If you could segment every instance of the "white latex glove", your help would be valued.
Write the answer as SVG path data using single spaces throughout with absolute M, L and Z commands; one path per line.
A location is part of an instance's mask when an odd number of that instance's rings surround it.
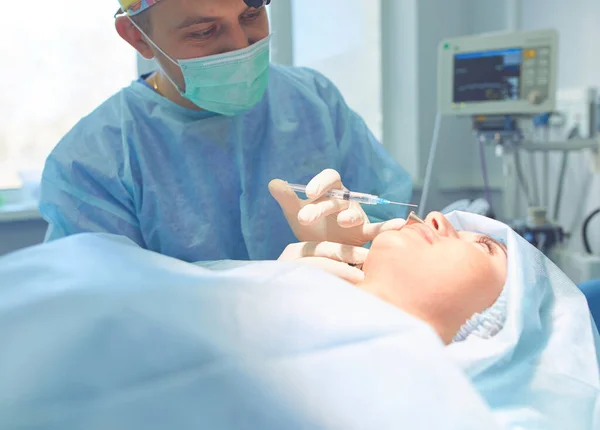
M 361 246 L 371 241 L 382 231 L 398 229 L 404 225 L 405 220 L 400 218 L 381 223 L 370 223 L 366 214 L 359 203 L 327 198 L 324 194 L 331 189 L 346 189 L 343 185 L 339 173 L 331 169 L 326 169 L 314 177 L 307 185 L 306 192 L 308 200 L 301 200 L 295 192 L 288 187 L 286 182 L 278 179 L 269 182 L 269 189 L 271 194 L 282 208 L 284 215 L 298 240 L 302 242 L 319 242 L 326 241 L 346 244 L 356 246 Z
M 369 251 L 365 248 L 328 242 L 304 242 L 302 243 L 295 243 L 288 245 L 278 259 L 278 261 L 295 261 L 312 265 L 320 268 L 332 274 L 352 283 L 356 284 L 364 280 L 364 274 L 361 269 Z

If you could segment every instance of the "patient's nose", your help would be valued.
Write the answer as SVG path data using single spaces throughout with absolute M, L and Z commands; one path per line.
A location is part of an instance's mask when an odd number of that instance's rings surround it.
M 431 212 L 426 218 L 425 223 L 434 229 L 440 236 L 449 237 L 458 237 L 457 233 L 452 225 L 445 217 L 442 213 L 438 212 Z

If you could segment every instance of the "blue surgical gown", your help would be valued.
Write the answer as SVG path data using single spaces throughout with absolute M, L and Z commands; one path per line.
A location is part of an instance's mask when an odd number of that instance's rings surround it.
M 40 212 L 49 225 L 46 239 L 50 240 L 83 232 L 105 232 L 127 236 L 144 248 L 186 261 L 276 259 L 288 244 L 297 241 L 275 200 L 269 195 L 268 184 L 274 177 L 297 183 L 306 183 L 323 169 L 332 168 L 340 172 L 345 185 L 352 190 L 376 194 L 394 201 L 410 201 L 412 192 L 410 176 L 389 156 L 358 115 L 347 106 L 338 89 L 327 79 L 313 70 L 271 65 L 268 90 L 261 102 L 245 114 L 230 117 L 184 108 L 157 94 L 141 78 L 118 92 L 81 121 L 60 141 L 47 160 L 42 178 Z M 396 206 L 372 208 L 368 213 L 373 222 L 405 216 L 405 209 Z

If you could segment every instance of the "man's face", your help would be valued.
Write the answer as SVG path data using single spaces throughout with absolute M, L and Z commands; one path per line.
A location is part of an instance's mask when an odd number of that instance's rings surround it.
M 363 268 L 368 289 L 381 298 L 429 322 L 436 327 L 443 327 L 448 330 L 448 336 L 455 334 L 463 323 L 475 313 L 480 312 L 493 304 L 501 292 L 507 278 L 507 254 L 505 246 L 484 235 L 455 230 L 442 214 L 433 212 L 427 217 L 424 225 L 410 220 L 401 230 L 382 233 L 375 239 Z
M 269 35 L 269 27 L 267 13 L 264 7 L 257 9 L 248 7 L 243 0 L 164 0 L 148 9 L 151 30 L 149 36 L 156 45 L 174 60 L 196 58 L 223 53 L 244 48 L 261 40 Z M 127 40 L 146 57 L 155 56 L 163 67 L 182 89 L 184 85 L 180 69 L 161 54 L 156 48 L 149 44 L 145 47 L 136 46 L 136 41 Z

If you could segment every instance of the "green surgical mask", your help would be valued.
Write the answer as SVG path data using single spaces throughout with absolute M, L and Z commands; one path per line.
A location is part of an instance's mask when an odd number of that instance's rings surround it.
M 233 116 L 246 112 L 260 102 L 267 88 L 270 62 L 270 35 L 246 48 L 212 56 L 181 60 L 175 60 L 168 55 L 159 47 L 132 21 L 133 25 L 145 36 L 147 40 L 169 60 L 181 68 L 185 84 L 185 92 L 181 90 L 165 72 L 165 75 L 183 96 L 202 109 L 227 116 Z

